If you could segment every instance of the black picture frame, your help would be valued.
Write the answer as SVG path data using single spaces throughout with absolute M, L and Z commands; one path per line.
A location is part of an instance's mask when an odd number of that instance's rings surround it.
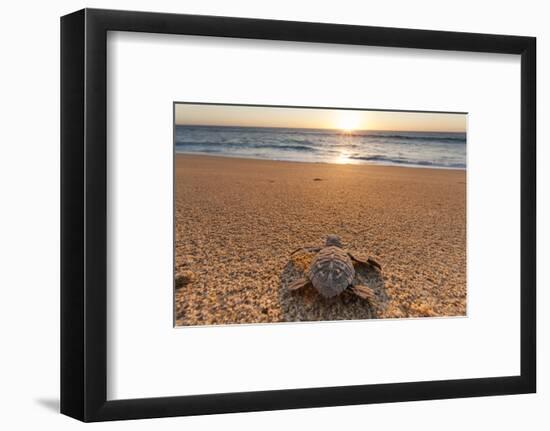
M 84 9 L 61 18 L 61 413 L 85 421 L 98 421 L 316 407 L 530 393 L 536 390 L 536 39 L 532 37 L 481 34 L 236 18 L 90 9 Z M 512 54 L 521 55 L 521 344 L 521 373 L 517 376 L 298 389 L 118 400 L 107 401 L 107 175 L 107 120 L 107 44 L 107 31 L 122 31 L 357 45 Z

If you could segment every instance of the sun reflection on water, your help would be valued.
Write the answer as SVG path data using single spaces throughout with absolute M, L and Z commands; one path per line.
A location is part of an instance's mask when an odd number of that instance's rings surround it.
M 341 152 L 333 159 L 332 163 L 339 164 L 357 164 L 360 162 L 359 161 L 353 158 L 351 153 L 347 152 Z

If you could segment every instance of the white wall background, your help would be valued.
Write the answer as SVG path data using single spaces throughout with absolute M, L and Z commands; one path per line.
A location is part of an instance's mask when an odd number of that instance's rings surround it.
M 550 427 L 550 374 L 546 363 L 550 362 L 550 318 L 547 310 L 550 298 L 545 288 L 549 281 L 548 258 L 550 231 L 542 225 L 543 216 L 548 216 L 550 201 L 547 191 L 550 179 L 542 166 L 550 164 L 550 154 L 541 144 L 550 138 L 549 126 L 542 121 L 549 115 L 550 88 L 543 75 L 549 75 L 550 49 L 550 28 L 547 24 L 548 12 L 543 1 L 529 0 L 518 2 L 461 0 L 453 3 L 427 0 L 374 2 L 282 0 L 267 2 L 240 0 L 202 0 L 176 3 L 168 0 L 80 1 L 59 0 L 50 2 L 24 1 L 5 4 L 2 11 L 0 85 L 1 141 L 0 174 L 0 299 L 2 353 L 0 357 L 0 425 L 6 429 L 21 429 L 33 427 L 64 429 L 83 427 L 80 423 L 58 414 L 59 360 L 59 16 L 84 7 L 94 7 L 282 19 L 462 31 L 531 35 L 538 38 L 539 243 L 538 320 L 539 365 L 538 394 L 530 395 L 376 405 L 124 422 L 95 425 L 96 429 L 118 428 L 135 429 L 213 429 L 218 428 L 246 430 L 315 428 L 319 430 L 354 429 L 462 430 L 484 428 L 507 430 L 524 429 L 542 430 Z

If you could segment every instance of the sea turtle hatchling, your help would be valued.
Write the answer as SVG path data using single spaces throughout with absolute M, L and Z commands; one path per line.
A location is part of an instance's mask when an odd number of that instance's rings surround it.
M 296 250 L 290 255 L 292 255 L 301 250 L 317 253 L 314 257 L 304 277 L 297 279 L 288 286 L 289 290 L 296 290 L 311 285 L 325 298 L 329 298 L 341 294 L 344 290 L 349 289 L 349 291 L 362 298 L 373 302 L 375 298 L 374 290 L 366 286 L 358 284 L 355 280 L 355 270 L 354 265 L 363 265 L 373 270 L 378 271 L 382 270 L 380 264 L 370 258 L 364 260 L 356 257 L 349 252 L 343 249 L 340 237 L 336 235 L 328 235 L 324 247 L 311 247 L 307 248 L 303 247 Z

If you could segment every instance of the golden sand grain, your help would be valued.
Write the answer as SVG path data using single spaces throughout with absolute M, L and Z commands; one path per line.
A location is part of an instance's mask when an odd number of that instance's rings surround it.
M 177 325 L 280 322 L 287 321 L 437 316 L 458 316 L 466 314 L 466 175 L 465 171 L 356 165 L 314 164 L 223 158 L 206 156 L 176 155 L 175 221 L 176 279 L 175 309 Z M 322 244 L 326 235 L 331 233 L 339 235 L 348 249 L 376 259 L 384 267 L 381 276 L 359 271 L 358 277 L 375 290 L 380 304 L 373 308 L 359 298 L 345 294 L 329 300 L 322 299 L 313 289 L 289 293 L 285 286 L 301 272 L 311 258 L 307 253 L 290 260 L 290 252 L 302 246 Z

